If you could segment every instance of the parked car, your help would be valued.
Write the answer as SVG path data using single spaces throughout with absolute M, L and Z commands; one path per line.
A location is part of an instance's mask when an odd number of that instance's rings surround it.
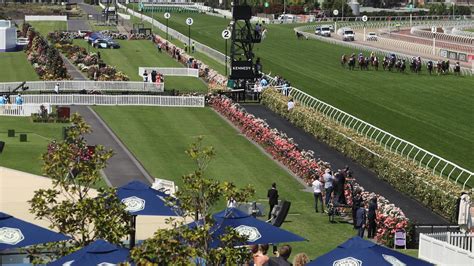
M 96 39 L 92 44 L 93 47 L 100 48 L 107 48 L 116 49 L 120 48 L 120 46 L 117 42 L 112 39 Z
M 281 23 L 292 23 L 296 21 L 296 17 L 294 15 L 288 14 L 283 14 L 278 17 L 278 21 Z
M 344 28 L 343 35 L 343 41 L 354 41 L 355 39 L 355 34 L 353 30 L 349 28 L 345 29 Z
M 369 41 L 377 41 L 377 37 L 378 38 L 375 32 L 369 32 L 366 37 L 366 40 Z

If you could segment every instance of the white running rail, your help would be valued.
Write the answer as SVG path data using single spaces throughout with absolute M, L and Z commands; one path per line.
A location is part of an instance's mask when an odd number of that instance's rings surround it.
M 21 105 L 11 104 L 8 104 L 4 105 L 0 105 L 0 116 L 31 116 L 31 114 L 38 113 L 40 112 L 40 106 L 43 105 L 49 113 L 52 111 L 51 105 L 47 104 L 25 104 Z
M 474 265 L 474 259 L 473 247 L 474 241 L 474 234 L 470 233 L 469 234 L 459 233 L 444 232 L 442 233 L 420 234 L 419 239 L 419 251 L 418 258 L 428 261 L 437 265 Z
M 312 108 L 318 111 L 332 119 L 344 127 L 350 128 L 356 131 L 360 134 L 376 142 L 386 150 L 399 154 L 418 163 L 420 167 L 431 169 L 433 174 L 437 174 L 462 184 L 464 189 L 467 183 L 474 174 L 474 173 L 455 164 L 412 143 L 402 139 L 337 108 L 322 101 L 302 91 L 295 88 L 291 88 L 290 93 L 291 97 L 304 106 Z
M 141 95 L 72 95 L 74 94 L 66 95 L 49 94 L 51 95 L 42 94 L 40 95 L 24 95 L 23 98 L 25 104 L 40 104 L 47 103 L 53 105 L 146 105 L 157 106 L 180 107 L 205 107 L 205 100 L 204 96 L 163 96 Z
M 125 91 L 148 92 L 164 92 L 164 83 L 159 84 L 147 83 L 139 81 L 88 81 L 66 80 L 59 81 L 26 81 L 25 86 L 29 87 L 28 91 L 49 91 L 54 92 L 55 85 L 59 83 L 59 91 L 79 91 L 83 90 L 88 91 Z M 23 82 L 8 82 L 6 83 L 0 83 L 0 92 L 6 92 L 11 91 L 20 85 Z

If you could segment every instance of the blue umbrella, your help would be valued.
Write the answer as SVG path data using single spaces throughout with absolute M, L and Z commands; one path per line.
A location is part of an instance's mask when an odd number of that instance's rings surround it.
M 211 244 L 212 247 L 218 247 L 220 243 L 219 237 L 224 234 L 227 227 L 231 227 L 242 235 L 247 235 L 248 239 L 243 245 L 261 244 L 290 242 L 305 241 L 306 239 L 287 231 L 260 220 L 236 208 L 229 208 L 213 215 L 215 222 L 215 226 L 211 229 L 214 240 Z M 193 223 L 188 226 L 195 227 L 196 223 Z M 196 224 L 200 224 L 200 221 Z
M 38 226 L 24 221 L 2 212 L 0 212 L 0 251 L 8 249 L 16 248 L 45 243 L 52 242 L 61 241 L 70 239 L 70 237 L 64 235 Z
M 168 196 L 164 193 L 151 188 L 151 187 L 139 181 L 133 181 L 123 186 L 118 188 L 117 193 L 118 198 L 127 206 L 126 209 L 131 215 L 143 215 L 166 216 L 178 216 L 176 208 L 165 205 L 164 198 Z
M 47 265 L 58 266 L 66 265 L 70 266 L 79 265 L 77 266 L 88 265 L 92 266 L 95 265 L 114 265 L 120 263 L 129 261 L 130 250 L 118 246 L 110 243 L 104 240 L 99 239 L 95 241 L 87 246 L 79 250 L 61 258 Z
M 355 265 L 359 266 L 362 265 L 372 265 L 383 266 L 404 265 L 417 266 L 434 265 L 427 262 L 401 253 L 363 239 L 357 236 L 352 238 L 341 244 L 335 249 L 317 258 L 308 264 L 307 265 Z

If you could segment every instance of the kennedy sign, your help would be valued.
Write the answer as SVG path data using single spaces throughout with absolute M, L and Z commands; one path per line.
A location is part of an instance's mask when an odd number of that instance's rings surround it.
M 253 66 L 252 62 L 246 61 L 233 61 L 231 65 L 231 74 L 230 78 L 233 79 L 250 79 L 254 78 L 255 74 L 254 76 Z

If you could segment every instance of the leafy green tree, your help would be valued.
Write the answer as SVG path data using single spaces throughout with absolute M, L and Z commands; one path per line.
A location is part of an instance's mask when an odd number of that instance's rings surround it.
M 51 243 L 33 248 L 30 253 L 37 263 L 46 258 L 36 255 L 37 251 L 43 248 L 56 251 L 51 258 L 65 255 L 90 243 L 99 238 L 118 244 L 130 231 L 128 222 L 130 217 L 123 204 L 117 199 L 115 188 L 98 188 L 97 193 L 92 189 L 99 184 L 101 177 L 101 170 L 106 167 L 106 162 L 114 153 L 110 150 L 105 150 L 103 146 L 98 145 L 93 149 L 89 148 L 83 136 L 91 131 L 90 126 L 86 124 L 82 117 L 77 114 L 73 114 L 71 119 L 72 125 L 68 128 L 65 141 L 52 141 L 48 146 L 47 152 L 43 154 L 43 173 L 52 179 L 53 189 L 40 189 L 35 192 L 33 197 L 30 201 L 30 212 L 34 214 L 35 218 L 49 221 L 52 228 L 73 238 L 65 243 Z
M 246 236 L 239 235 L 235 230 L 228 228 L 225 234 L 220 237 L 222 245 L 217 249 L 210 246 L 212 239 L 212 229 L 215 224 L 211 212 L 223 197 L 228 200 L 233 199 L 240 202 L 244 202 L 254 194 L 254 189 L 249 186 L 239 190 L 232 182 L 221 182 L 204 176 L 205 171 L 215 154 L 215 150 L 210 146 L 203 146 L 201 136 L 197 141 L 190 146 L 186 153 L 196 164 L 197 168 L 193 173 L 183 176 L 183 184 L 175 195 L 176 199 L 169 199 L 171 205 L 174 201 L 179 202 L 180 209 L 184 212 L 184 219 L 180 221 L 173 219 L 168 219 L 167 224 L 171 225 L 171 229 L 161 229 L 156 232 L 153 238 L 146 240 L 143 244 L 132 251 L 132 258 L 141 265 L 152 263 L 160 265 L 187 265 L 197 258 L 203 259 L 207 265 L 218 265 L 224 261 L 228 265 L 235 265 L 249 260 L 249 251 L 244 247 L 237 247 L 246 240 Z M 191 228 L 186 225 L 186 219 L 194 218 L 195 227 Z
M 352 10 L 349 5 L 348 5 L 346 0 L 324 0 L 323 4 L 322 2 L 322 7 L 326 12 L 329 16 L 333 16 L 333 10 L 338 10 L 339 12 L 339 16 L 345 15 L 343 17 L 352 16 Z M 343 10 L 344 13 L 342 13 L 342 8 Z

